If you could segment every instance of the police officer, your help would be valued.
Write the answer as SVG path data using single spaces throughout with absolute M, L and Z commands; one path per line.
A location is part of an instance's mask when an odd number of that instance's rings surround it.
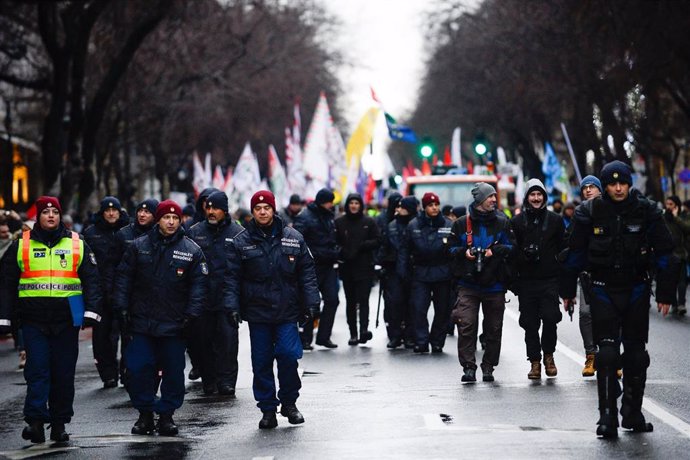
M 42 196 L 36 201 L 37 223 L 31 231 L 25 231 L 19 241 L 13 242 L 2 260 L 0 275 L 0 329 L 9 329 L 12 317 L 19 317 L 27 355 L 24 373 L 28 388 L 23 411 L 27 425 L 21 436 L 34 443 L 45 442 L 44 423 L 51 423 L 50 440 L 63 443 L 70 439 L 64 428 L 73 415 L 74 385 L 75 370 L 79 349 L 78 342 L 79 326 L 95 325 L 99 321 L 102 301 L 95 255 L 77 233 L 66 230 L 61 221 L 62 210 L 57 197 Z M 0 330 L 1 335 L 8 330 Z
M 405 343 L 406 348 L 413 348 L 415 344 L 414 323 L 414 314 L 411 306 L 410 283 L 405 281 L 404 265 L 400 258 L 400 252 L 403 236 L 411 220 L 417 216 L 418 200 L 413 196 L 408 196 L 399 200 L 394 219 L 384 229 L 379 257 L 382 267 L 382 279 L 380 288 L 384 289 L 383 296 L 385 301 L 384 320 L 387 328 L 388 340 L 387 348 L 394 349 Z
M 396 192 L 392 192 L 387 198 L 387 205 L 385 209 L 385 212 L 381 212 L 375 219 L 376 224 L 379 230 L 379 234 L 383 234 L 388 225 L 394 218 L 400 202 L 403 197 L 400 193 Z
M 297 369 L 302 350 L 297 324 L 312 321 L 311 310 L 317 308 L 320 302 L 313 259 L 301 234 L 283 223 L 276 213 L 274 194 L 264 190 L 255 193 L 251 199 L 252 219 L 243 232 L 236 236 L 233 243 L 235 255 L 228 258 L 228 282 L 225 287 L 226 303 L 249 324 L 253 373 L 253 390 L 257 405 L 263 414 L 258 428 L 269 429 L 277 427 L 276 410 L 280 403 L 282 416 L 286 416 L 290 424 L 299 424 L 305 421 L 296 404 L 301 384 Z M 273 368 L 273 361 L 277 362 L 279 386 L 277 397 Z
M 185 236 L 181 224 L 182 211 L 179 205 L 171 200 L 165 200 L 158 205 L 155 215 L 157 223 L 152 230 L 136 240 L 126 251 L 117 269 L 114 294 L 114 306 L 133 337 L 125 352 L 128 380 L 127 388 L 133 405 L 141 413 L 132 430 L 133 434 L 151 434 L 154 430 L 153 412 L 159 413 L 158 434 L 173 436 L 179 432 L 172 418 L 174 411 L 182 405 L 185 391 L 184 378 L 185 356 L 185 343 L 182 336 L 186 323 L 201 315 L 206 300 L 208 268 L 202 251 L 197 244 Z M 157 369 L 162 369 L 161 398 L 155 399 L 155 377 Z
M 546 376 L 551 377 L 558 375 L 554 358 L 557 336 L 557 324 L 562 318 L 559 306 L 559 272 L 560 266 L 557 258 L 564 246 L 565 227 L 562 217 L 546 208 L 547 191 L 540 179 L 531 179 L 525 185 L 526 191 L 523 199 L 522 212 L 510 220 L 515 237 L 517 248 L 516 252 L 517 286 L 520 313 L 519 324 L 524 329 L 527 358 L 532 365 L 527 378 L 537 380 L 541 378 L 541 365 L 542 351 Z
M 561 293 L 566 309 L 575 302 L 577 274 L 582 270 L 585 260 L 591 277 L 591 308 L 594 338 L 598 344 L 598 352 L 595 359 L 598 389 L 600 417 L 596 434 L 608 438 L 617 438 L 618 417 L 617 399 L 621 392 L 615 371 L 621 358 L 623 366 L 622 426 L 635 432 L 651 431 L 653 427 L 645 419 L 641 411 L 647 368 L 650 362 L 645 346 L 648 336 L 650 297 L 649 273 L 652 261 L 656 262 L 656 295 L 659 311 L 666 315 L 674 300 L 678 271 L 678 261 L 672 254 L 673 244 L 660 210 L 633 188 L 631 168 L 623 162 L 613 161 L 603 167 L 600 178 L 605 193 L 578 206 L 574 218 L 569 243 L 569 253 L 565 262 Z M 619 354 L 621 341 L 624 348 L 624 355 Z
M 94 358 L 99 375 L 103 383 L 103 388 L 115 388 L 118 384 L 118 366 L 117 353 L 120 330 L 112 310 L 112 291 L 115 269 L 120 259 L 116 234 L 120 229 L 128 224 L 128 215 L 123 211 L 119 200 L 112 196 L 107 196 L 102 199 L 99 210 L 94 216 L 94 224 L 86 229 L 83 234 L 85 241 L 93 251 L 98 262 L 98 269 L 104 301 L 102 312 L 102 319 L 98 326 L 93 328 L 92 342 Z
M 411 220 L 404 235 L 400 250 L 401 258 L 401 268 L 400 272 L 411 285 L 411 297 L 415 318 L 415 342 L 414 353 L 428 353 L 430 342 L 434 353 L 441 353 L 445 342 L 450 311 L 449 307 L 451 274 L 449 260 L 446 254 L 446 247 L 452 222 L 440 214 L 440 198 L 435 194 L 427 191 L 422 198 L 423 213 Z M 428 309 L 433 298 L 434 306 L 434 318 L 430 331 L 427 317 Z
M 116 235 L 116 239 L 118 247 L 118 255 L 120 259 L 128 247 L 133 243 L 135 239 L 143 235 L 153 228 L 156 223 L 155 218 L 155 212 L 159 203 L 156 199 L 151 198 L 141 201 L 135 208 L 135 220 L 119 230 Z
M 206 221 L 194 224 L 187 235 L 200 246 L 204 253 L 209 269 L 209 289 L 206 306 L 203 315 L 194 324 L 191 340 L 196 342 L 195 346 L 204 351 L 200 369 L 204 394 L 211 395 L 217 390 L 220 395 L 234 396 L 238 372 L 238 323 L 237 313 L 232 311 L 223 301 L 223 282 L 226 271 L 227 259 L 233 256 L 232 246 L 233 240 L 244 228 L 229 218 L 228 197 L 223 191 L 217 191 L 208 196 L 206 203 Z
M 508 267 L 514 244 L 514 237 L 507 217 L 496 209 L 497 198 L 495 189 L 488 183 L 476 183 L 472 190 L 473 202 L 469 205 L 468 214 L 455 221 L 452 228 L 448 245 L 450 253 L 453 257 L 453 274 L 457 281 L 458 296 L 451 316 L 458 325 L 458 357 L 464 373 L 461 380 L 465 382 L 476 382 L 476 350 L 478 323 L 478 314 L 481 303 L 484 319 L 482 326 L 485 343 L 485 352 L 482 359 L 481 367 L 484 381 L 494 382 L 493 372 L 499 361 L 507 280 L 504 270 Z
M 318 191 L 314 201 L 308 205 L 295 219 L 294 228 L 302 234 L 314 258 L 315 268 L 319 290 L 323 299 L 323 310 L 320 314 L 320 321 L 315 344 L 329 348 L 337 348 L 337 344 L 331 342 L 331 334 L 339 301 L 338 294 L 339 288 L 337 271 L 334 266 L 338 260 L 340 250 L 337 244 L 333 210 L 335 195 L 327 187 Z M 313 324 L 309 323 L 304 326 L 302 334 L 302 343 L 305 350 L 312 350 L 311 341 L 313 337 Z M 319 314 L 317 309 L 314 316 Z
M 348 195 L 345 204 L 345 214 L 335 220 L 337 239 L 339 245 L 342 249 L 342 262 L 339 267 L 339 273 L 342 280 L 346 298 L 346 315 L 350 333 L 349 345 L 365 344 L 373 335 L 369 328 L 369 298 L 375 275 L 374 266 L 374 255 L 380 244 L 380 237 L 377 225 L 373 218 L 363 215 L 364 205 L 360 194 L 353 193 Z M 357 326 L 359 313 L 359 336 Z

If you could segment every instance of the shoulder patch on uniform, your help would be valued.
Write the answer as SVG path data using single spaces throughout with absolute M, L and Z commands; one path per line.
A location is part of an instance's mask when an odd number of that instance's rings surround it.
M 201 262 L 200 265 L 202 274 L 207 275 L 208 273 L 208 266 L 206 262 Z
M 94 253 L 92 252 L 90 252 L 89 255 L 89 259 L 92 265 L 97 265 L 97 261 Z

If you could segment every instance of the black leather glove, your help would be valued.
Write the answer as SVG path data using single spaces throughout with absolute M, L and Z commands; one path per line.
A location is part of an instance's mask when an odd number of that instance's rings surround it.
M 12 330 L 11 326 L 10 326 L 2 325 L 4 326 L 0 326 L 0 336 L 9 334 L 13 331 Z
M 319 319 L 321 314 L 320 307 L 319 305 L 315 305 L 309 308 L 309 312 L 311 313 L 312 319 L 312 320 Z
M 239 312 L 235 311 L 231 311 L 229 314 L 229 320 L 231 325 L 237 330 L 242 322 L 242 320 Z
M 100 324 L 99 321 L 89 317 L 84 317 L 82 328 L 83 329 L 89 327 L 90 327 L 94 328 Z
M 302 327 L 306 326 L 308 324 L 314 320 L 314 317 L 312 313 L 311 309 L 308 309 L 303 311 L 300 317 L 299 322 L 299 326 Z

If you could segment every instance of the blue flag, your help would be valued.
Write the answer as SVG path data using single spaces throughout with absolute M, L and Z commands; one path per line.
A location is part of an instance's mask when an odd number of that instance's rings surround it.
M 552 192 L 554 187 L 562 175 L 562 167 L 557 158 L 551 145 L 547 142 L 545 145 L 545 154 L 542 166 L 542 171 L 545 176 L 544 184 L 548 193 Z
M 402 125 L 397 124 L 394 118 L 389 114 L 384 112 L 384 114 L 390 137 L 394 140 L 417 144 L 417 137 L 413 130 L 409 127 Z

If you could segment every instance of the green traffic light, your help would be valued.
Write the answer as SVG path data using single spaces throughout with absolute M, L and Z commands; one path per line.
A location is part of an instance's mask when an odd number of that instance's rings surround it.
M 474 148 L 477 155 L 483 155 L 487 152 L 487 148 L 485 144 L 481 143 L 477 143 Z
M 424 158 L 428 158 L 432 156 L 433 152 L 433 148 L 429 145 L 422 145 L 420 149 L 420 153 Z

